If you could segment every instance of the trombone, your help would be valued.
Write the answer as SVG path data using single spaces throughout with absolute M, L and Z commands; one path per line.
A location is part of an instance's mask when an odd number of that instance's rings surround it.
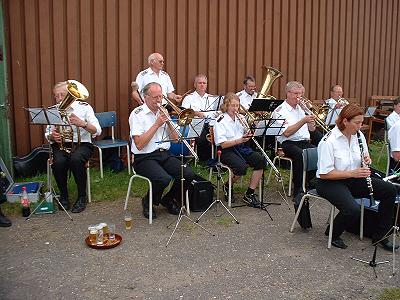
M 254 143 L 258 149 L 259 149 L 266 160 L 271 167 L 274 171 L 279 182 L 283 181 L 282 180 L 282 176 L 280 172 L 273 163 L 262 147 L 260 145 L 254 137 L 253 135 L 251 138 Z M 236 116 L 243 127 L 245 128 L 246 132 L 247 133 L 251 133 L 252 131 L 251 127 L 249 125 L 245 119 L 244 120 L 243 116 L 238 113 L 236 113 Z
M 158 106 L 160 112 L 167 116 L 167 120 L 168 124 L 172 127 L 177 134 L 179 138 L 179 141 L 183 142 L 184 144 L 188 149 L 196 160 L 198 160 L 198 156 L 194 150 L 180 132 L 179 129 L 177 130 L 174 125 L 175 125 L 170 117 L 166 108 L 160 104 Z M 194 116 L 194 110 L 190 109 L 181 110 L 173 104 L 180 112 L 178 116 L 177 122 L 179 126 L 183 126 L 185 127 L 190 124 Z
M 328 125 L 326 125 L 325 121 L 327 117 L 329 110 L 330 110 L 329 105 L 324 104 L 317 108 L 314 107 L 309 99 L 303 96 L 302 95 L 299 99 L 299 105 L 304 111 L 307 115 L 310 115 L 315 117 L 315 122 L 325 133 L 329 133 L 330 129 Z

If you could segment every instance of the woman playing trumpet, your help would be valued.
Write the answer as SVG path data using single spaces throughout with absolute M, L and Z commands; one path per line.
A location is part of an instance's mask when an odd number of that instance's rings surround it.
M 257 152 L 255 152 L 249 147 L 245 143 L 251 139 L 252 134 L 245 125 L 244 117 L 239 114 L 240 101 L 238 96 L 233 93 L 228 93 L 224 98 L 223 104 L 221 106 L 222 115 L 217 120 L 214 125 L 215 143 L 222 151 L 221 156 L 221 162 L 231 168 L 233 172 L 232 183 L 236 182 L 241 176 L 245 175 L 248 167 L 250 166 L 254 169 L 250 179 L 249 186 L 243 200 L 253 207 L 259 207 L 260 203 L 254 192 L 262 176 L 265 163 L 264 157 Z M 225 197 L 227 197 L 228 191 L 228 187 L 226 183 L 224 186 Z M 242 120 L 238 118 L 243 118 Z

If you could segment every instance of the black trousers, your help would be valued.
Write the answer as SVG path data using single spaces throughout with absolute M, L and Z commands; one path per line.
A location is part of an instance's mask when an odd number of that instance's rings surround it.
M 171 180 L 174 180 L 173 184 L 169 192 L 163 197 L 167 199 L 176 199 L 180 204 L 181 198 L 181 161 L 175 157 L 168 151 L 163 151 L 157 150 L 148 154 L 135 154 L 134 168 L 137 173 L 138 174 L 149 178 L 152 183 L 153 195 L 153 202 L 156 206 L 159 204 L 164 190 L 169 184 Z M 184 183 L 184 193 L 188 189 L 189 185 L 195 177 L 195 175 L 189 167 L 185 166 L 183 169 Z M 145 196 L 148 197 L 149 193 Z
M 369 190 L 365 179 L 361 178 L 353 178 L 341 180 L 326 180 L 318 179 L 316 183 L 316 188 L 319 195 L 325 198 L 337 208 L 339 212 L 334 220 L 333 233 L 333 238 L 339 237 L 345 230 L 359 221 L 360 213 L 360 207 L 354 198 L 369 198 Z M 378 218 L 379 222 L 376 226 L 376 230 L 373 235 L 373 239 L 378 240 L 389 230 L 392 225 L 393 212 L 396 195 L 396 189 L 394 185 L 377 178 L 371 178 L 374 192 L 374 199 L 379 200 Z
M 78 190 L 78 197 L 87 197 L 86 189 L 87 185 L 87 181 L 86 164 L 93 152 L 94 146 L 90 143 L 81 143 L 78 147 L 76 144 L 75 149 L 72 153 L 68 153 L 64 151 L 60 150 L 59 145 L 55 143 L 52 144 L 53 156 L 53 161 L 52 168 L 54 176 L 62 197 L 68 197 L 68 189 L 67 185 L 68 177 L 68 170 L 71 170 Z M 70 146 L 71 142 L 65 145 Z
M 241 154 L 231 146 L 230 148 L 221 149 L 221 162 L 231 168 L 234 175 L 239 176 L 244 176 L 246 173 L 248 167 L 251 166 L 254 170 L 258 170 L 262 169 L 266 167 L 265 158 L 259 153 L 254 151 L 250 154 L 246 155 L 245 154 Z
M 322 133 L 316 130 L 314 132 L 310 132 L 311 141 L 306 140 L 302 141 L 291 141 L 287 140 L 282 143 L 282 149 L 287 157 L 291 158 L 293 162 L 292 161 L 293 167 L 293 180 L 294 191 L 293 195 L 295 196 L 301 191 L 303 176 L 303 160 L 302 155 L 303 149 L 311 148 L 315 148 L 318 144 L 322 137 Z
M 207 139 L 206 137 L 209 132 L 209 124 L 205 123 L 202 131 L 199 137 L 196 139 L 197 153 L 198 156 L 200 161 L 206 161 L 211 158 L 211 149 L 212 145 L 211 144 Z

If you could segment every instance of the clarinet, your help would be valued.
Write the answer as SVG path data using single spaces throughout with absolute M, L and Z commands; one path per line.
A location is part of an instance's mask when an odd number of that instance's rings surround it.
M 358 130 L 357 134 L 358 142 L 360 150 L 361 158 L 361 166 L 364 167 L 369 167 L 367 168 L 371 167 L 365 163 L 364 160 L 364 149 L 362 141 L 360 132 Z M 370 202 L 370 206 L 375 206 L 375 202 L 374 198 L 373 191 L 372 181 L 370 176 L 367 176 L 366 179 L 367 185 L 369 190 Z

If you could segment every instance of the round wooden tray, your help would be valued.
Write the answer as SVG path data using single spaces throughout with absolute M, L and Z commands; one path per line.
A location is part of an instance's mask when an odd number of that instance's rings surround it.
M 115 239 L 112 241 L 108 239 L 108 234 L 106 234 L 104 240 L 103 244 L 100 245 L 96 244 L 92 244 L 90 241 L 89 236 L 86 237 L 85 242 L 89 247 L 96 249 L 108 249 L 113 248 L 117 246 L 122 242 L 122 238 L 119 234 L 115 234 Z

